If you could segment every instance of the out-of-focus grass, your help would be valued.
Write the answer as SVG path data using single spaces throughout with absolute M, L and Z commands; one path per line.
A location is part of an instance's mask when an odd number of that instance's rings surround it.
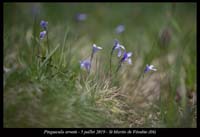
M 196 4 L 176 3 L 107 3 L 61 3 L 57 4 L 49 3 L 34 3 L 30 4 L 26 3 L 4 3 L 4 90 L 3 94 L 4 98 L 4 127 L 196 127 L 196 19 Z M 133 52 L 132 65 L 123 64 L 118 73 L 114 75 L 111 82 L 109 75 L 109 59 L 115 37 L 119 40 L 121 44 L 125 46 L 127 50 Z M 40 68 L 37 67 L 37 49 L 40 45 L 45 52 L 46 41 L 39 42 L 39 32 L 42 30 L 39 24 L 42 19 L 48 21 L 49 37 L 50 48 L 52 53 L 52 64 L 57 67 L 50 67 L 46 64 Z M 93 42 L 104 49 L 95 55 L 91 72 L 88 77 L 85 71 L 80 69 L 79 61 L 85 59 L 90 56 L 91 48 Z M 145 74 L 142 78 L 142 73 L 146 64 L 154 64 L 158 70 L 157 72 Z M 75 14 L 83 12 L 87 14 L 87 20 L 80 22 L 75 21 Z M 122 23 L 125 27 L 125 31 L 121 34 L 115 34 L 115 28 Z M 118 62 L 115 52 L 113 58 L 113 73 Z

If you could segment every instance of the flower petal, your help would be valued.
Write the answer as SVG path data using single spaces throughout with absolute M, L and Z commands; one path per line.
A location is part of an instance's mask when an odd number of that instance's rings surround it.
M 79 62 L 81 63 L 80 64 L 81 68 L 85 68 L 88 72 L 90 70 L 91 66 L 91 64 L 89 60 L 84 60 Z
M 116 38 L 114 41 L 114 46 L 116 46 L 119 42 Z
M 157 71 L 157 69 L 153 68 L 150 70 Z
M 152 69 L 154 66 L 155 65 L 151 65 L 150 64 L 149 69 Z
M 97 47 L 96 44 L 92 44 L 94 45 L 92 46 L 96 48 Z
M 125 50 L 125 47 L 123 45 L 119 45 L 121 49 Z
M 97 44 L 93 44 L 93 48 L 98 49 L 96 50 L 104 49 L 101 47 L 95 45 Z
M 127 54 L 128 58 L 132 56 L 132 52 L 128 52 Z
M 132 64 L 132 61 L 129 57 L 128 62 L 130 64 Z
M 101 47 L 96 47 L 101 50 L 102 49 L 104 48 Z
M 122 53 L 120 48 L 118 48 L 118 57 L 120 57 Z
M 40 22 L 40 26 L 44 29 L 46 30 L 47 28 L 48 22 L 43 20 Z
M 45 35 L 46 35 L 46 31 L 42 31 L 41 33 L 40 31 L 40 38 L 41 40 L 44 39 Z

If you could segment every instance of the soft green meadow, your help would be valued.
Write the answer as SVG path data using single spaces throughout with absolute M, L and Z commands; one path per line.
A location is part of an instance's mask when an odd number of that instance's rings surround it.
M 196 13 L 197 7 L 195 3 L 3 3 L 3 40 L 4 44 L 3 59 L 4 75 L 3 84 L 4 88 L 3 95 L 3 125 L 7 128 L 15 127 L 20 128 L 27 128 L 31 127 L 44 128 L 84 128 L 88 127 L 95 128 L 99 128 L 103 127 L 108 128 L 169 128 L 196 127 L 197 114 L 196 101 L 196 35 Z M 110 69 L 110 58 L 115 39 L 118 39 L 120 44 L 124 46 L 127 52 L 132 52 L 132 65 L 125 62 L 121 66 L 116 72 L 120 58 L 117 57 L 117 51 L 113 51 L 111 67 Z M 90 58 L 93 43 L 103 48 L 103 49 L 95 53 L 93 59 L 91 68 L 89 73 L 84 69 L 80 67 L 80 61 Z M 41 20 L 48 21 L 48 33 L 41 41 L 40 32 L 44 30 L 40 25 Z M 146 64 L 154 65 L 157 71 L 151 71 L 144 73 Z M 85 20 L 76 20 L 76 14 L 81 13 L 87 14 Z M 121 24 L 125 26 L 123 33 L 116 33 L 116 27 Z

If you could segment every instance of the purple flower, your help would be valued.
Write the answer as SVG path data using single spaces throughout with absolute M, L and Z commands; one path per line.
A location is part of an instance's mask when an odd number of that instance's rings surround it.
M 93 44 L 93 48 L 92 52 L 93 54 L 102 49 L 102 47 L 99 47 L 95 45 L 97 44 Z
M 116 33 L 119 34 L 125 31 L 125 26 L 121 24 L 122 25 L 118 25 L 115 30 Z
M 42 31 L 41 33 L 40 31 L 40 38 L 41 40 L 44 39 L 45 35 L 46 35 L 46 31 Z
M 118 50 L 118 56 L 119 58 L 122 54 L 122 49 L 125 50 L 125 47 L 122 45 L 120 45 L 118 40 L 115 40 L 114 43 L 113 51 L 116 50 Z
M 80 61 L 80 66 L 82 69 L 86 69 L 89 73 L 90 72 L 91 64 L 92 63 L 88 60 L 82 60 L 84 61 Z
M 145 69 L 144 72 L 145 73 L 149 72 L 150 70 L 155 71 L 156 71 L 158 70 L 154 68 L 154 65 L 149 65 L 147 64 Z
M 92 64 L 92 61 L 94 54 L 98 51 L 102 49 L 102 47 L 99 47 L 95 45 L 97 44 L 93 44 L 92 53 L 91 54 L 90 61 Z
M 43 20 L 40 22 L 40 26 L 45 30 L 47 30 L 48 22 Z
M 80 13 L 76 15 L 76 20 L 79 21 L 83 21 L 87 19 L 87 14 L 84 13 Z
M 132 52 L 127 52 L 129 53 L 125 52 L 124 51 L 123 59 L 122 57 L 121 62 L 129 61 L 127 62 L 130 64 L 132 64 L 131 55 L 132 57 Z

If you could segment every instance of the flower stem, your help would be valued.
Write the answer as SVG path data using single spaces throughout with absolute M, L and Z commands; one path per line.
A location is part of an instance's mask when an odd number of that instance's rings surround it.
M 92 51 L 90 59 L 90 63 L 92 63 L 93 55 L 94 55 Z
M 118 66 L 116 70 L 116 74 L 118 72 L 121 67 L 122 62 L 120 61 Z
M 48 29 L 47 32 L 47 51 L 48 55 L 50 51 L 49 41 L 48 36 Z
M 50 54 L 50 47 L 49 43 L 48 30 L 47 31 L 47 55 Z M 49 63 L 50 65 L 51 63 L 52 58 L 50 56 Z
M 35 37 L 36 39 L 36 14 L 34 17 L 33 31 L 33 40 L 32 38 L 33 42 L 32 40 L 33 44 L 32 42 L 33 45 L 32 46 L 33 50 L 32 53 L 33 51 L 32 56 L 32 62 L 33 62 L 35 54 L 35 50 L 36 42 Z M 39 47 L 38 46 L 38 48 L 39 48 Z
M 112 49 L 110 57 L 110 71 L 109 69 L 110 75 L 109 73 L 111 79 L 112 76 L 112 70 L 111 65 L 112 67 L 112 59 L 113 51 L 115 50 Z
M 94 54 L 93 49 L 91 54 L 90 61 L 90 65 L 91 65 L 89 70 L 88 71 L 88 75 L 89 75 L 91 67 L 92 67 L 92 62 Z
M 42 57 L 41 50 L 41 41 L 40 39 L 38 46 L 38 53 L 37 57 L 40 57 L 40 53 Z M 40 67 L 40 58 L 38 61 L 38 67 Z

